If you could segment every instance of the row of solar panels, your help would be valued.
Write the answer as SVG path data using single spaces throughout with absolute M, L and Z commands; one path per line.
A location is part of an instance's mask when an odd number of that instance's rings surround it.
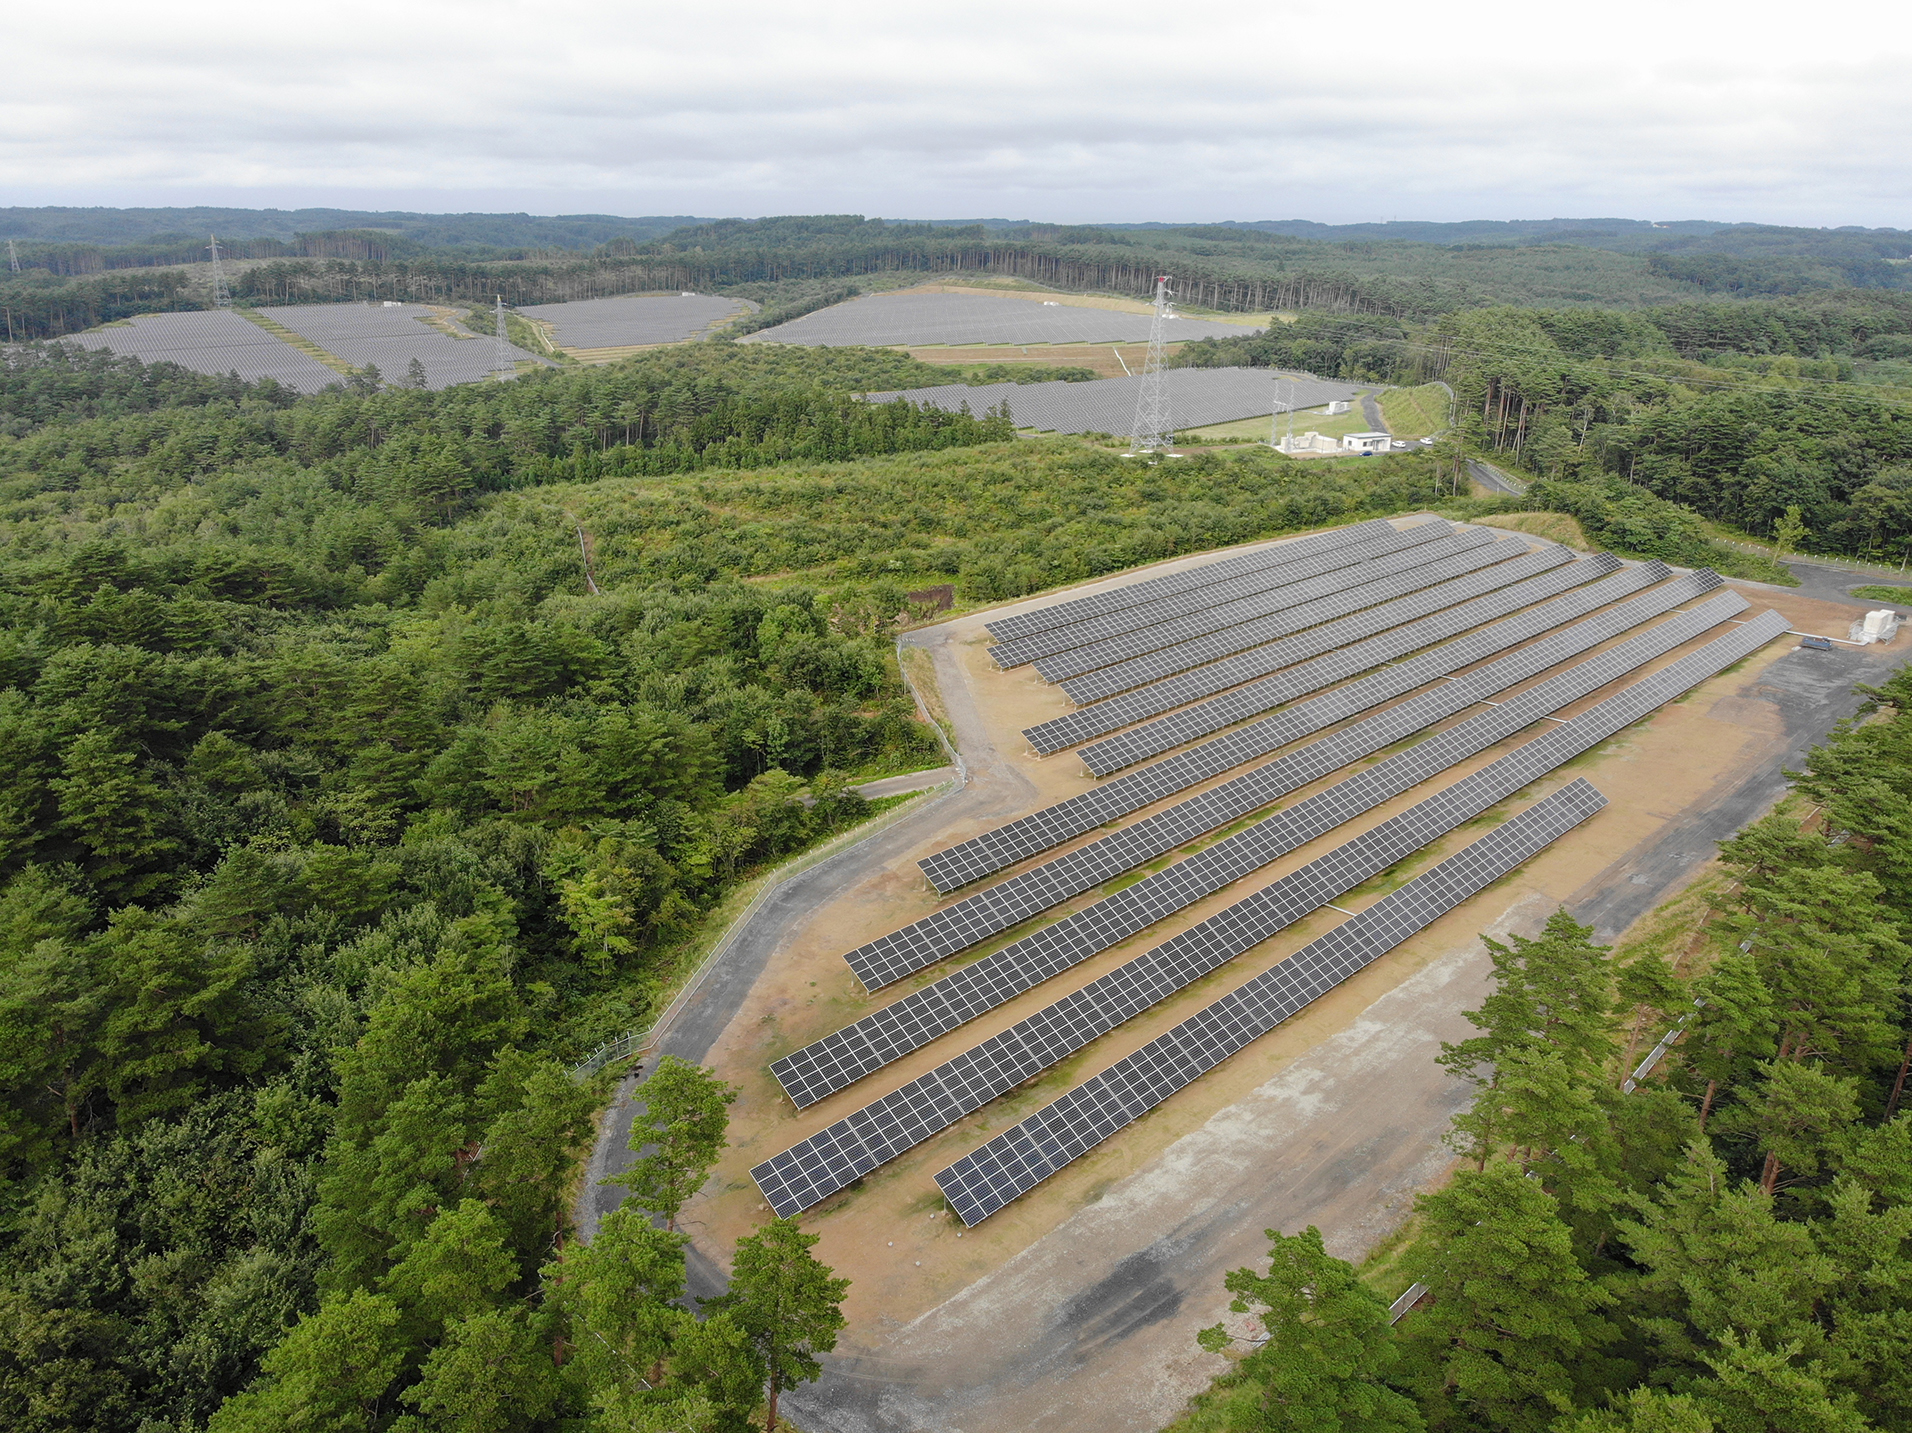
M 1142 378 L 1134 375 L 1081 382 L 1007 383 L 973 386 L 954 384 L 865 395 L 869 402 L 902 400 L 951 412 L 967 409 L 975 415 L 1005 407 L 1016 427 L 1046 432 L 1128 434 L 1133 428 Z M 1362 391 L 1352 385 L 1247 368 L 1176 368 L 1161 375 L 1174 428 L 1184 430 L 1352 400 Z
M 1492 698 L 1718 586 L 1713 574 L 1694 574 L 1609 607 L 1668 576 L 1658 565 L 1615 572 L 1611 558 L 1577 563 L 1555 548 L 1486 567 L 1502 577 L 1443 608 L 1421 614 L 1407 647 L 1388 647 L 1381 632 L 1336 653 L 1295 696 L 1365 670 L 1373 675 L 970 842 L 964 859 L 977 874 L 1006 865 L 1438 679 L 1448 682 L 993 887 L 850 954 L 851 965 L 872 989 L 908 975 L 1475 704 L 1487 710 L 934 983 L 777 1062 L 772 1069 L 799 1107 L 813 1103 L 1161 920 L 1546 716 L 1688 642 L 1746 606 L 1724 593 L 1503 701 Z M 759 1166 L 752 1174 L 780 1214 L 805 1208 L 1109 1028 L 1087 1012 L 1081 991 Z M 1487 769 L 1514 781 L 1485 804 L 1502 799 L 1568 757 L 1525 775 L 1533 761 L 1585 739 L 1569 756 L 1604 738 L 1685 673 L 1699 681 L 1784 629 L 1769 613 L 1704 651 L 1737 653 L 1702 671 L 1694 655 L 1522 748 L 1527 766 L 1506 758 Z M 1007 1162 L 993 1147 L 938 1177 L 967 1218 L 984 1216 L 1042 1161 Z M 1307 909 L 1273 924 L 1252 896 L 1195 928 L 1252 946 L 1366 877 L 1338 885 L 1276 887 L 1313 893 Z M 1140 982 L 1134 961 L 1086 989 L 1107 991 L 1122 1020 L 1164 997 L 1158 978 Z M 1142 594 L 1187 613 L 1186 593 L 1207 585 L 1228 596 L 1239 579 L 1266 580 L 1270 573 L 1237 556 L 1223 576 L 1206 585 L 1176 573 L 1178 591 Z M 1053 1128 L 1040 1132 L 1043 1149 L 1088 1148 L 1109 1114 L 1099 1111 L 1058 1143 Z M 1516 616 L 1392 668 L 1385 660 L 1522 608 Z M 1417 832 L 1455 801 L 1444 793 L 1414 809 L 1422 823 L 1376 828 Z M 1338 545 L 1316 541 L 1292 555 L 1305 563 Z M 1059 614 L 1088 623 L 1101 616 L 1091 605 Z M 1504 652 L 1509 655 L 1458 677 L 1454 670 Z M 1493 786 L 1470 777 L 1450 790 L 1487 791 Z M 1024 622 L 1006 635 L 1012 639 L 1043 628 Z M 1397 572 L 1367 585 L 1386 594 Z M 1320 861 L 1303 868 L 1320 885 Z M 1199 648 L 1206 632 L 1177 646 Z
M 1784 619 L 1767 612 L 1380 825 L 833 1124 L 751 1171 L 767 1199 L 781 1215 L 808 1208 L 1293 923 L 1474 817 L 1784 632 Z M 1506 826 L 1360 914 L 1340 942 L 1325 937 L 1151 1043 L 1152 1056 L 1116 1067 L 1068 1096 L 936 1176 L 968 1223 L 985 1217 L 1229 1052 L 1326 990 L 1531 854 L 1534 833 L 1565 830 L 1601 803 L 1591 788 L 1576 782 Z M 1709 602 L 1708 627 L 1738 599 Z M 1614 665 L 1598 657 L 1588 664 L 1604 684 Z M 1233 1029 L 1237 1044 L 1213 1043 L 1216 1026 Z M 1108 1123 L 1111 1108 L 1131 1110 L 1113 1126 Z M 1163 1062 L 1183 1075 L 1162 1081 Z
M 403 382 L 414 358 L 424 370 L 426 386 L 435 389 L 488 378 L 496 365 L 496 345 L 488 340 L 455 338 L 418 320 L 433 311 L 422 304 L 273 306 L 256 311 L 356 369 L 375 365 L 386 382 Z M 247 380 L 270 378 L 307 393 L 341 382 L 344 376 L 279 336 L 231 310 L 140 315 L 121 323 L 70 336 L 66 341 L 151 362 L 166 361 L 205 374 L 235 373 Z M 547 364 L 549 360 L 511 347 L 510 358 Z
M 829 307 L 749 336 L 745 341 L 821 346 L 852 345 L 942 345 L 1143 342 L 1149 338 L 1152 315 L 1082 305 L 979 294 L 909 292 L 863 297 Z M 1246 336 L 1257 331 L 1251 326 L 1212 320 L 1178 318 L 1169 324 L 1170 341 Z

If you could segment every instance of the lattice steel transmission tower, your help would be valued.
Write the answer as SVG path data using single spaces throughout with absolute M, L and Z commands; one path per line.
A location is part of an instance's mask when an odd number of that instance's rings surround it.
M 219 309 L 231 309 L 232 301 L 228 285 L 220 260 L 219 247 L 215 236 L 209 235 L 211 242 L 208 247 L 211 255 L 211 275 L 214 293 L 215 307 Z
M 511 354 L 504 307 L 501 294 L 496 299 L 494 314 L 494 373 L 504 375 L 515 374 L 515 363 Z
M 18 273 L 22 271 L 17 251 L 16 240 L 8 238 L 8 247 L 11 273 Z
M 1158 276 L 1147 357 L 1140 387 L 1132 432 L 1131 455 L 1162 451 L 1168 447 L 1174 435 L 1164 377 L 1166 350 L 1166 323 L 1172 316 L 1170 301 L 1170 276 Z

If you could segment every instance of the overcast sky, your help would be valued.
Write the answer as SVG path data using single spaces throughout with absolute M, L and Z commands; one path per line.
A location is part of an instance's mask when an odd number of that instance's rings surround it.
M 846 0 L 527 4 L 512 0 L 351 0 L 319 6 L 99 2 L 82 7 L 25 3 L 10 9 L 0 113 L 0 204 L 197 204 L 721 215 L 852 212 L 893 217 L 1032 217 L 1067 221 L 1624 216 L 1912 227 L 1907 149 L 1912 31 L 1901 6 L 1867 3 L 1815 7 L 1626 0 L 1594 6 L 1380 0 L 1369 4 L 979 0 L 936 6 Z

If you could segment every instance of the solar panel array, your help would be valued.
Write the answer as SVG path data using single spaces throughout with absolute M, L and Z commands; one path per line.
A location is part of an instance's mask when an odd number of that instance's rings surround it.
M 1029 344 L 1148 341 L 1152 316 L 1071 304 L 1048 304 L 1019 298 L 947 293 L 904 293 L 861 298 L 826 308 L 749 336 L 744 342 L 788 343 L 813 346 Z M 1178 317 L 1169 324 L 1171 341 L 1244 336 L 1256 330 L 1250 325 Z
M 141 315 L 118 325 L 69 336 L 65 341 L 87 349 L 103 350 L 149 362 L 171 362 L 198 373 L 219 375 L 236 372 L 240 378 L 253 381 L 269 378 L 308 394 L 343 381 L 342 375 L 233 311 L 211 311 Z
M 1087 958 L 1419 783 L 1538 718 L 1745 608 L 1742 600 L 1728 594 L 1692 623 L 1683 618 L 1636 639 L 1611 662 L 1598 657 L 1464 724 L 1444 732 L 1130 888 L 976 962 L 776 1062 L 771 1068 L 799 1106 L 811 1103 L 919 1043 Z M 1270 801 L 1552 664 L 1546 652 L 1493 677 L 1491 667 L 1462 681 L 1480 683 L 1462 691 L 1443 687 L 1013 879 L 958 906 L 907 927 L 880 951 L 859 948 L 865 959 L 923 959 L 924 948 L 975 943 L 975 927 L 994 920 L 1000 929 Z M 1582 632 L 1576 648 L 1583 651 L 1611 633 Z
M 1311 536 L 1287 540 L 1200 565 L 990 621 L 985 627 L 999 643 L 1079 622 L 1144 603 L 1150 603 L 1258 569 L 1272 559 L 1285 561 L 1326 551 L 1394 529 L 1386 519 L 1375 519 Z M 1453 530 L 1443 519 L 1431 519 L 1417 524 L 1443 535 Z
M 1028 728 L 1022 733 L 1036 751 L 1047 754 L 1134 723 L 1300 662 L 1353 645 L 1366 646 L 1424 618 L 1447 611 L 1504 585 L 1500 569 L 1488 566 L 1368 609 L 1358 609 L 1286 638 L 1188 672 L 1177 674 Z M 1573 557 L 1566 549 L 1549 544 L 1538 551 L 1549 562 L 1562 565 Z M 1532 571 L 1525 556 L 1506 564 L 1509 570 Z M 1411 651 L 1423 643 L 1417 642 L 1398 650 Z
M 570 348 L 592 348 L 668 344 L 692 339 L 751 306 L 738 300 L 700 295 L 633 295 L 568 302 L 519 306 L 518 314 L 553 325 L 559 346 Z
M 1489 883 L 1605 803 L 1584 781 L 1576 781 L 1173 1029 L 1122 1062 L 938 1174 L 936 1181 L 971 1226 L 1214 1065 Z M 1539 778 L 1785 632 L 1786 620 L 1769 611 L 1418 805 L 1459 821 Z M 1210 918 L 1159 948 L 1165 964 L 1183 964 L 1192 979 L 1258 943 L 1294 918 L 1276 884 Z M 1539 845 L 1527 845 L 1532 836 L 1552 830 Z
M 1747 607 L 1744 599 L 1730 591 L 1585 661 L 1302 802 L 1017 941 L 971 967 L 1047 961 L 1064 952 L 1070 965 L 1125 938 L 1328 830 L 1688 640 Z M 1242 801 L 1267 792 L 1249 811 L 1378 748 L 1364 743 L 1386 731 L 1382 746 L 1418 729 L 1413 720 L 1445 692 L 1439 688 L 1282 758 L 1196 799 Z M 847 954 L 845 960 L 867 987 L 875 990 L 947 955 L 935 915 Z M 1119 843 L 1169 816 L 1167 811 L 1103 839 Z M 1627 623 L 1621 611 L 1590 619 L 1596 630 Z M 999 886 L 955 907 L 985 908 Z
M 1421 545 L 1446 535 L 1431 523 L 1368 535 L 1359 540 L 1322 552 L 1276 561 L 1200 588 L 996 645 L 989 652 L 998 667 L 1006 669 L 1141 630 L 1174 618 L 1199 614 L 1340 571 L 1351 571 L 1365 562 Z
M 780 1217 L 807 1208 L 1152 1004 L 1135 1004 L 1134 984 L 1152 951 L 847 1117 L 752 1170 L 753 1177 Z M 1651 712 L 1654 708 L 1746 655 L 1785 630 L 1785 620 L 1770 611 L 1569 721 L 1390 822 L 1397 832 L 1451 828 L 1478 811 L 1471 802 L 1511 792 Z M 1243 920 L 1251 902 L 1270 900 L 1278 887 L 1292 893 L 1306 888 L 1297 879 L 1333 884 L 1334 876 L 1361 878 L 1359 864 L 1334 851 L 1176 938 L 1186 953 L 1190 938 L 1223 939 L 1228 928 L 1244 950 L 1273 933 L 1263 920 Z M 1494 834 L 1520 830 L 1518 817 Z M 1391 848 L 1369 846 L 1371 858 Z M 1183 984 L 1202 973 L 1191 966 Z M 1433 826 L 1414 826 L 1436 816 Z M 1469 851 L 1489 849 L 1478 841 Z
M 1345 922 L 1246 985 L 1194 1015 L 1106 1071 L 939 1172 L 935 1180 L 965 1225 L 971 1228 L 1093 1147 L 1560 837 L 1606 805 L 1605 798 L 1582 779 L 1556 793 Z
M 1455 574 L 1445 572 L 1431 579 L 1422 571 L 1438 560 L 1492 546 L 1500 549 L 1491 560 L 1505 560 L 1530 549 L 1520 539 L 1502 541 L 1491 530 L 1472 528 L 1426 541 L 1414 528 L 1395 536 L 1396 549 L 1361 564 L 1319 574 L 1299 583 L 1170 617 L 1140 629 L 1100 640 L 1035 661 L 1035 669 L 1045 680 L 1058 683 L 1079 703 L 1072 690 L 1096 678 L 1084 675 L 1112 668 L 1135 673 L 1168 663 L 1157 675 L 1166 675 L 1203 661 L 1194 645 L 1198 639 L 1226 640 L 1218 635 L 1228 629 L 1247 631 L 1259 619 L 1275 619 L 1277 636 L 1318 622 L 1317 609 L 1341 616 L 1343 609 L 1315 608 L 1312 603 L 1348 593 L 1359 593 L 1359 607 L 1369 607 Z M 1153 678 L 1125 676 L 1123 686 L 1132 686 Z M 1383 580 L 1398 579 L 1392 587 Z
M 1277 924 L 1258 931 L 1226 956 L 1223 945 L 1191 943 L 1185 936 L 1136 958 L 843 1119 L 750 1171 L 780 1218 L 808 1207 L 1145 1010 L 1281 928 Z M 1445 806 L 1437 796 L 1357 841 L 1328 853 L 1277 883 L 1289 924 L 1468 819 L 1466 802 Z
M 1541 632 L 1638 591 L 1664 575 L 1647 568 L 1628 568 L 1577 594 L 1573 603 L 1549 603 L 1399 665 L 1383 667 L 1373 675 L 1146 768 L 1014 821 L 919 863 L 941 889 L 950 889 L 1079 835 L 1229 769 L 1514 646 Z M 1701 581 L 1682 580 L 1681 590 L 1662 605 L 1628 605 L 1634 624 L 1711 589 Z M 1582 578 L 1608 569 L 1606 564 L 1590 561 L 1555 570 L 1564 578 Z M 1532 600 L 1529 581 L 1509 590 L 1505 600 L 1517 604 Z M 1557 662 L 1574 653 L 1555 647 Z
M 1142 377 L 1133 375 L 1080 382 L 1006 383 L 972 386 L 956 384 L 865 395 L 868 402 L 886 402 L 898 399 L 951 412 L 982 413 L 1005 406 L 1016 428 L 1059 433 L 1128 433 L 1132 427 Z M 1280 378 L 1283 401 L 1276 402 L 1276 378 L 1265 368 L 1179 368 L 1166 370 L 1163 378 L 1173 424 L 1183 430 L 1282 412 L 1355 399 L 1360 390 L 1344 383 Z
M 457 339 L 420 321 L 434 311 L 420 304 L 351 304 L 288 305 L 257 310 L 261 315 L 279 323 L 356 368 L 376 366 L 387 383 L 402 383 L 411 360 L 417 358 L 425 370 L 426 386 L 434 390 L 491 377 L 495 364 L 495 342 L 489 338 Z M 549 366 L 549 360 L 514 347 L 509 350 L 514 361 L 522 359 Z
M 1667 578 L 1669 570 L 1657 562 L 1627 569 L 1609 554 L 1601 554 L 1497 591 L 1489 590 L 1502 569 L 1496 567 L 1399 601 L 1384 612 L 1434 609 L 1426 615 L 1283 670 L 1084 747 L 1077 755 L 1093 774 L 1103 776 L 1255 716 L 1299 695 L 1404 655 L 1530 603 L 1544 603 L 1499 624 L 1511 642 L 1523 640 Z M 1559 592 L 1611 572 L 1615 576 L 1595 587 L 1547 602 Z M 1535 561 L 1556 561 L 1565 555 L 1563 549 L 1547 548 L 1533 555 Z M 1530 560 L 1521 557 L 1505 567 L 1518 569 Z M 1332 625 L 1352 630 L 1358 618 Z

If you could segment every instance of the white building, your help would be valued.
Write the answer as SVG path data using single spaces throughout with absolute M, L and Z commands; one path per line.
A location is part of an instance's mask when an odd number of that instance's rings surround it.
M 1345 435 L 1341 440 L 1341 446 L 1343 450 L 1366 454 L 1388 452 L 1392 436 L 1384 432 L 1366 432 Z

